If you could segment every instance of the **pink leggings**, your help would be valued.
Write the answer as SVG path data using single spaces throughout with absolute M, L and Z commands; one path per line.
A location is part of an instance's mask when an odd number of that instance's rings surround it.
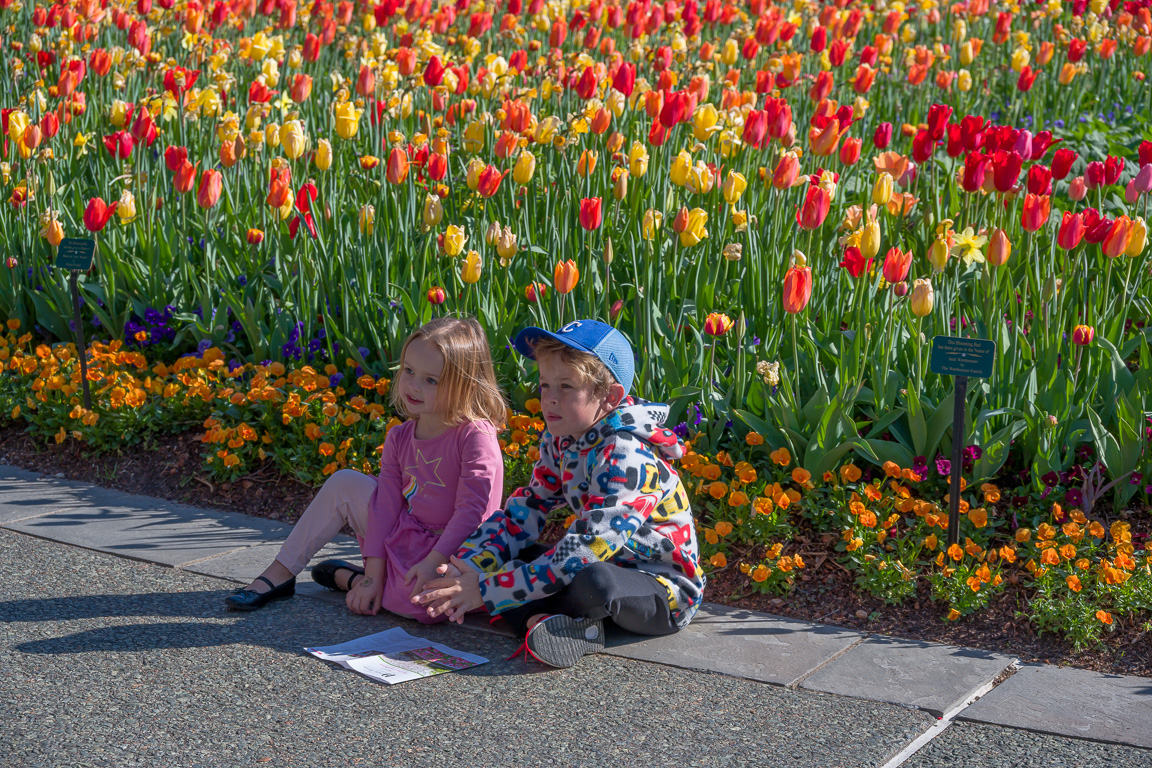
M 345 469 L 335 473 L 327 480 L 291 531 L 275 559 L 294 574 L 300 573 L 316 553 L 333 539 L 346 524 L 354 531 L 360 544 L 363 544 L 371 499 L 378 483 L 377 479 L 354 470 Z

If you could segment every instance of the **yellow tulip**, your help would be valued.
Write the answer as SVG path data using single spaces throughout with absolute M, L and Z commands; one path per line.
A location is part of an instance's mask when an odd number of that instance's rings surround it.
M 349 140 L 355 137 L 358 131 L 358 126 L 362 111 L 355 108 L 351 102 L 345 102 L 335 106 L 335 127 L 337 135 L 344 139 Z
M 670 171 L 670 179 L 676 186 L 684 186 L 688 179 L 689 174 L 692 168 L 692 158 L 686 151 L 681 150 L 673 161 Z
M 552 142 L 560 120 L 554 116 L 549 116 L 543 120 L 537 125 L 534 137 L 535 141 L 540 144 L 547 144 Z
M 695 194 L 706 194 L 711 191 L 714 185 L 714 176 L 711 170 L 703 161 L 700 161 L 691 168 L 685 187 Z
M 663 219 L 663 214 L 652 209 L 648 209 L 644 215 L 642 225 L 642 237 L 646 240 L 653 240 L 662 227 Z
M 930 279 L 918 278 L 914 282 L 911 294 L 910 301 L 912 311 L 917 317 L 922 317 L 926 316 L 932 312 L 934 300 L 934 294 L 932 285 Z
M 425 227 L 430 228 L 439 224 L 443 217 L 443 208 L 439 197 L 433 194 L 426 195 L 423 209 L 422 218 Z
M 720 130 L 717 125 L 719 118 L 719 114 L 716 108 L 712 103 L 708 102 L 698 107 L 693 117 L 693 133 L 696 139 L 700 141 L 706 141 L 715 133 Z
M 374 228 L 375 210 L 373 205 L 366 205 L 361 208 L 359 216 L 359 228 L 361 233 L 370 236 L 373 234 Z
M 319 171 L 326 171 L 331 167 L 333 160 L 333 152 L 330 142 L 326 139 L 322 139 L 318 141 L 317 148 L 314 159 L 314 163 Z
M 510 227 L 503 229 L 497 243 L 497 251 L 503 266 L 507 266 L 507 261 L 511 259 L 518 251 L 517 238 Z
M 622 200 L 627 194 L 628 182 L 629 174 L 627 170 L 620 168 L 613 172 L 613 196 L 617 201 Z
M 279 134 L 279 140 L 284 152 L 285 156 L 292 160 L 298 159 L 303 153 L 306 147 L 306 139 L 303 129 L 303 124 L 298 120 L 289 120 L 281 128 Z
M 870 219 L 864 223 L 859 247 L 862 255 L 866 260 L 875 257 L 879 250 L 880 246 L 880 226 L 878 220 Z
M 746 189 L 748 185 L 746 178 L 742 174 L 732 171 L 730 171 L 722 186 L 722 194 L 724 198 L 729 205 L 735 205 L 738 201 Z
M 626 105 L 626 100 L 622 93 L 610 88 L 605 98 L 605 108 L 609 110 L 615 118 L 620 118 Z
M 469 189 L 473 191 L 478 191 L 480 173 L 486 168 L 486 164 L 478 158 L 472 158 L 469 162 L 466 171 L 466 183 Z
M 128 224 L 136 218 L 137 212 L 136 202 L 133 194 L 125 189 L 122 193 L 117 205 L 116 212 L 122 224 Z
M 19 111 L 10 113 L 8 123 L 8 133 L 9 137 L 13 143 L 19 145 L 22 137 L 31 122 L 29 116 L 24 111 Z
M 630 175 L 636 178 L 641 178 L 646 174 L 649 162 L 649 155 L 645 146 L 639 142 L 634 142 L 629 151 L 629 171 Z
M 473 153 L 477 153 L 483 150 L 485 142 L 485 127 L 483 123 L 477 121 L 473 121 L 467 125 L 464 132 L 463 147 L 467 152 Z
M 949 255 L 949 249 L 946 241 L 941 239 L 935 239 L 929 249 L 928 258 L 936 273 L 942 272 L 946 267 Z
M 680 233 L 680 241 L 682 246 L 689 247 L 696 245 L 706 238 L 708 234 L 705 226 L 708 219 L 707 212 L 697 207 L 689 212 L 687 225 L 684 230 Z
M 1133 218 L 1130 230 L 1130 238 L 1129 243 L 1124 252 L 1128 257 L 1136 257 L 1142 254 L 1147 244 L 1148 228 L 1145 220 L 1138 216 Z
M 444 250 L 446 255 L 452 257 L 458 256 L 462 252 L 467 239 L 462 228 L 456 225 L 449 225 L 446 230 L 443 239 Z
M 730 67 L 735 64 L 739 53 L 739 48 L 734 40 L 730 38 L 726 41 L 721 55 L 721 59 L 724 64 Z
M 872 193 L 872 199 L 873 203 L 879 206 L 886 206 L 892 196 L 894 180 L 892 176 L 886 172 L 881 172 L 874 186 Z
M 533 153 L 525 150 L 520 155 L 513 169 L 513 178 L 515 182 L 521 185 L 527 185 L 532 179 L 534 175 L 536 167 L 536 159 Z
M 961 64 L 966 67 L 971 65 L 974 60 L 974 48 L 971 41 L 967 39 L 960 47 L 960 51 L 959 56 Z
M 971 73 L 966 69 L 962 69 L 958 72 L 957 83 L 957 87 L 960 91 L 965 93 L 970 91 L 973 86 L 973 79 Z
M 112 124 L 118 128 L 122 128 L 126 125 L 127 119 L 127 111 L 130 105 L 120 100 L 114 100 L 112 104 L 111 120 Z
M 1030 55 L 1027 49 L 1021 47 L 1014 50 L 1010 59 L 1010 66 L 1014 71 L 1019 72 L 1030 63 Z
M 473 284 L 479 281 L 482 271 L 483 261 L 480 255 L 477 251 L 473 250 L 468 252 L 461 266 L 461 278 L 464 283 L 469 284 Z
M 268 147 L 273 148 L 280 146 L 280 126 L 274 123 L 269 123 L 265 129 L 265 143 Z

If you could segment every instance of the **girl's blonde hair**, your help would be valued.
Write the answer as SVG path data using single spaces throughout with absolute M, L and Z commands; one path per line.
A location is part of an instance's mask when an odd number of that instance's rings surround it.
M 497 382 L 490 348 L 484 330 L 474 318 L 443 317 L 434 319 L 414 331 L 406 340 L 401 351 L 401 367 L 409 344 L 416 339 L 423 339 L 435 346 L 445 360 L 438 388 L 437 403 L 444 412 L 442 417 L 445 423 L 454 426 L 468 421 L 487 420 L 498 429 L 503 428 L 507 418 L 508 405 Z M 410 417 L 397 387 L 392 387 L 390 395 L 391 402 L 396 411 Z

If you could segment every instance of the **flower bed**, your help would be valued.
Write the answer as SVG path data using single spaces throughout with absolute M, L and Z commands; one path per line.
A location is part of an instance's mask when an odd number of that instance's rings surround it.
M 855 591 L 893 605 L 919 599 L 925 587 L 941 621 L 960 621 L 981 611 L 1011 584 L 1027 587 L 1028 601 L 1019 606 L 1019 617 L 1040 631 L 1056 634 L 1078 649 L 1098 644 L 1121 623 L 1130 634 L 1152 622 L 1152 540 L 1147 538 L 1147 513 L 1111 516 L 1070 506 L 1046 492 L 1002 488 L 989 482 L 963 490 L 958 545 L 947 547 L 946 475 L 931 473 L 927 466 L 902 467 L 890 462 L 877 469 L 848 461 L 816 478 L 782 448 L 772 449 L 757 432 L 748 432 L 743 441 L 717 451 L 705 450 L 706 434 L 694 433 L 678 468 L 688 483 L 705 562 L 730 590 L 734 578 L 745 593 L 786 597 L 815 561 L 837 563 L 851 576 Z M 93 344 L 88 373 L 93 409 L 82 408 L 79 366 L 74 346 L 37 344 L 11 320 L 7 334 L 0 337 L 0 410 L 6 422 L 20 422 L 38 441 L 56 444 L 77 442 L 93 453 L 113 451 L 160 435 L 199 428 L 203 471 L 217 483 L 233 483 L 270 468 L 274 473 L 316 486 L 335 470 L 350 467 L 373 473 L 387 431 L 400 422 L 385 407 L 388 380 L 272 364 L 228 366 L 217 348 L 151 366 L 142 352 L 125 351 L 119 342 Z M 508 489 L 525 479 L 543 426 L 530 399 L 529 413 L 513 415 L 500 441 L 506 457 Z

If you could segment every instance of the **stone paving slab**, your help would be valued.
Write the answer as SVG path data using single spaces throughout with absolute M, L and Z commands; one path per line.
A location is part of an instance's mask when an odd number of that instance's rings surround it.
M 0 524 L 6 523 L 53 511 L 87 504 L 86 493 L 93 486 L 47 477 L 40 474 L 0 464 Z
M 649 638 L 622 632 L 610 638 L 608 653 L 632 659 L 656 662 L 693 669 L 727 674 L 779 685 L 790 686 L 864 638 L 862 634 L 830 626 L 818 625 L 750 611 L 705 603 L 690 625 L 676 634 L 664 637 Z
M 127 504 L 105 504 L 89 507 L 76 507 L 7 524 L 6 528 L 63 543 L 106 552 L 116 555 L 174 566 L 252 546 L 277 540 L 283 536 L 283 529 L 269 525 L 272 521 L 236 514 L 222 514 L 152 499 L 146 504 L 129 497 Z
M 1044 732 L 1103 742 L 1110 742 L 1152 748 L 1152 679 L 1099 673 L 1080 669 L 1029 663 L 960 714 L 958 719 Z
M 1121 745 L 1101 743 L 1004 727 L 957 721 L 904 763 L 902 768 L 988 768 L 992 767 L 1051 768 L 1149 768 L 1152 764 L 1152 751 Z
M 1013 662 L 1013 657 L 972 649 L 874 635 L 823 667 L 802 682 L 800 687 L 810 690 L 849 696 L 922 709 L 938 717 L 960 705 L 981 687 L 990 683 Z
M 236 551 L 216 556 L 190 564 L 182 566 L 184 570 L 247 584 L 257 576 L 273 561 L 281 546 L 281 541 L 270 543 L 260 544 Z M 340 536 L 337 540 L 325 546 L 312 560 L 310 564 L 298 576 L 298 589 L 300 582 L 311 581 L 310 567 L 324 560 L 338 558 L 357 564 L 361 562 L 359 546 L 353 537 Z
M 164 766 L 309 768 L 345 766 L 400 766 L 404 768 L 562 766 L 661 768 L 750 768 L 776 764 L 828 768 L 874 768 L 933 723 L 927 714 L 872 702 L 785 689 L 605 655 L 589 656 L 569 670 L 550 670 L 533 661 L 507 660 L 517 641 L 450 626 L 423 626 L 391 616 L 362 617 L 316 600 L 287 600 L 250 614 L 225 613 L 221 601 L 233 584 L 197 574 L 130 561 L 0 530 L 0 580 L 5 584 L 0 609 L 0 765 L 22 768 L 69 766 L 124 768 Z M 340 642 L 393 627 L 490 658 L 492 662 L 470 670 L 387 687 L 303 654 L 303 646 Z M 45 581 L 39 574 L 50 571 L 58 577 Z

